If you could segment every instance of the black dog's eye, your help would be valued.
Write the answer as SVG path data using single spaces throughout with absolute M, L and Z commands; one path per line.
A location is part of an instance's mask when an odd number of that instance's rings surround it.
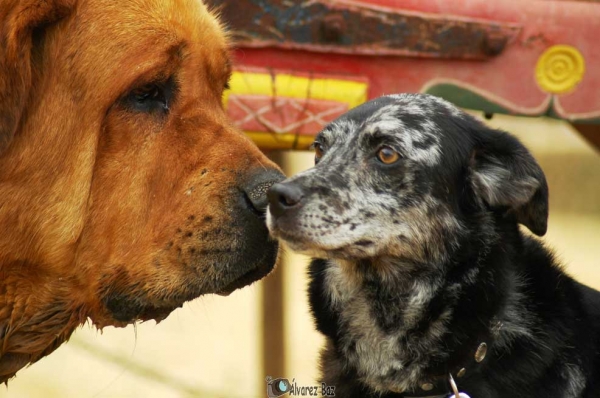
M 384 146 L 379 149 L 377 153 L 377 157 L 382 163 L 387 164 L 392 164 L 396 162 L 400 157 L 400 155 L 396 151 L 391 148 L 387 146 Z
M 322 144 L 318 142 L 314 142 L 313 145 L 312 145 L 315 151 L 315 164 L 317 164 L 320 160 L 323 155 L 324 151 L 323 146 Z
M 169 101 L 172 90 L 169 83 L 150 83 L 132 90 L 125 98 L 125 100 L 130 107 L 137 111 L 149 113 L 156 111 L 168 112 L 169 108 Z

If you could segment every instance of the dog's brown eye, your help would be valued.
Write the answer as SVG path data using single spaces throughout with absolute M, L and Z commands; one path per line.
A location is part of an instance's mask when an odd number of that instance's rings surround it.
M 385 164 L 390 164 L 394 163 L 398 160 L 400 156 L 396 151 L 389 147 L 385 146 L 384 146 L 377 152 L 377 156 L 380 161 Z
M 315 152 L 315 164 L 319 162 L 319 161 L 323 155 L 323 148 L 321 143 L 315 142 L 313 145 Z

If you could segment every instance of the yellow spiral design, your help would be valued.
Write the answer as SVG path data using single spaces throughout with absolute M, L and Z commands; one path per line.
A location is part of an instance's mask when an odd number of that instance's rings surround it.
M 573 90 L 582 79 L 585 72 L 585 62 L 583 56 L 576 48 L 566 45 L 556 45 L 547 49 L 539 58 L 536 67 L 536 79 L 538 84 L 542 90 L 551 93 L 564 93 Z

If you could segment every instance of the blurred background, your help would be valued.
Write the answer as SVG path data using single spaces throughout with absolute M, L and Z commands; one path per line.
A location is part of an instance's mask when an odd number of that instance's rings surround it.
M 416 0 L 308 1 L 264 0 L 211 0 L 229 26 L 236 43 L 234 54 L 236 70 L 224 99 L 230 118 L 291 175 L 313 166 L 313 154 L 307 150 L 316 132 L 325 124 L 352 107 L 378 96 L 398 92 L 425 92 L 446 98 L 493 126 L 516 134 L 540 162 L 550 186 L 550 228 L 543 240 L 554 250 L 570 275 L 600 290 L 600 155 L 600 46 L 596 45 L 600 32 L 600 3 L 596 1 L 539 0 L 519 1 L 454 0 L 445 2 Z M 108 327 L 101 332 L 86 324 L 54 353 L 29 367 L 0 389 L 0 398 L 266 397 L 266 377 L 287 377 L 302 385 L 312 385 L 318 378 L 317 359 L 324 339 L 315 331 L 307 306 L 307 259 L 284 250 L 279 266 L 267 279 L 226 297 L 208 296 L 189 302 L 158 325 L 151 321 L 119 329 Z

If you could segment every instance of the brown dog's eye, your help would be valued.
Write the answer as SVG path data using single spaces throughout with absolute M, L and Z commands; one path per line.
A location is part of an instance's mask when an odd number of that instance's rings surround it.
M 156 84 L 149 84 L 142 87 L 132 90 L 131 94 L 133 98 L 137 103 L 140 110 L 149 111 L 162 108 L 162 110 L 166 111 L 168 110 L 168 106 L 163 87 Z
M 380 161 L 385 164 L 392 164 L 396 162 L 400 157 L 400 156 L 396 151 L 391 148 L 387 146 L 383 146 L 385 147 L 380 148 L 378 152 L 377 151 L 377 156 Z
M 324 152 L 322 144 L 318 142 L 314 142 L 313 145 L 313 147 L 315 151 L 315 164 L 317 164 L 323 155 Z
M 148 85 L 133 90 L 132 93 L 137 101 L 142 102 L 151 100 L 155 101 L 159 101 L 163 99 L 164 95 L 162 94 L 161 89 L 156 85 L 152 84 Z
M 162 113 L 167 113 L 169 110 L 171 100 L 176 89 L 172 78 L 164 82 L 150 83 L 133 89 L 123 99 L 130 109 L 138 112 L 151 113 L 158 111 Z

